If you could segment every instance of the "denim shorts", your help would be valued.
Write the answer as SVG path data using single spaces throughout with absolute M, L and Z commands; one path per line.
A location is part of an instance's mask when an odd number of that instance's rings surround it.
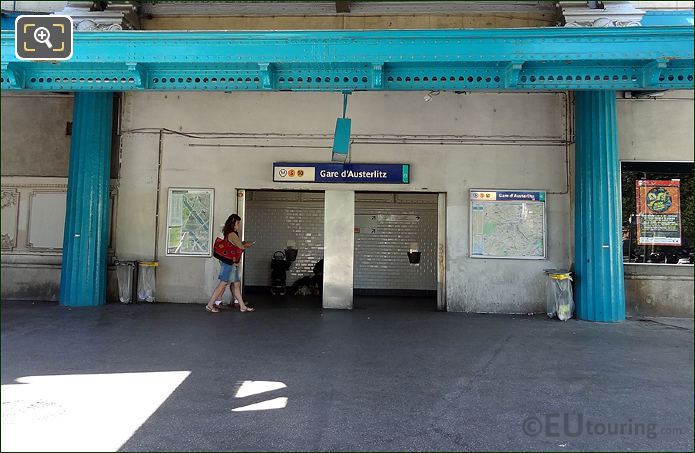
M 218 277 L 219 281 L 232 282 L 240 282 L 239 269 L 237 265 L 232 265 L 220 262 L 221 268 Z

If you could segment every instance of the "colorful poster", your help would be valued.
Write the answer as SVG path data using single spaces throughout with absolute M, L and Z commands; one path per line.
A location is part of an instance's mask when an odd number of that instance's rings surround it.
M 680 186 L 680 180 L 636 180 L 637 220 L 637 231 L 638 245 L 681 246 Z

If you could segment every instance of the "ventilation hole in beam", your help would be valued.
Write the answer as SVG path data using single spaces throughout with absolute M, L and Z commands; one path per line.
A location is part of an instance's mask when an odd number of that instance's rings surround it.
M 261 80 L 257 77 L 254 77 L 253 81 L 255 82 L 259 82 Z
M 679 81 L 683 81 L 684 78 L 683 75 L 678 75 L 678 77 L 677 77 Z
M 485 81 L 489 83 L 489 81 L 490 83 L 492 79 L 488 76 L 489 77 L 486 77 Z
M 628 76 L 627 75 L 623 75 L 622 78 L 623 82 L 624 81 L 628 80 Z
M 494 79 L 495 82 L 500 82 L 500 78 L 499 76 L 495 76 Z
M 402 77 L 398 76 L 396 79 L 397 82 L 401 82 L 403 81 Z
M 557 78 L 558 81 L 563 81 L 564 79 L 565 78 L 561 75 L 560 74 Z
M 340 79 L 339 77 L 334 77 L 334 81 L 335 83 L 339 83 Z
M 669 81 L 673 81 L 674 80 L 674 76 L 673 75 L 669 75 L 668 78 Z
M 308 83 L 312 82 L 312 77 L 307 77 L 307 81 Z
M 362 77 L 362 82 L 366 83 L 368 81 L 367 77 Z
M 391 76 L 387 78 L 388 83 L 389 82 L 393 82 L 393 76 L 392 78 Z
M 159 79 L 157 78 L 153 78 L 153 83 L 158 83 L 159 81 Z M 91 82 L 91 79 L 90 80 Z
M 283 77 L 281 77 L 277 80 L 281 83 L 284 83 L 285 82 L 285 78 Z
M 600 76 L 596 75 L 595 77 L 594 75 L 594 80 L 596 81 L 600 81 L 601 77 L 600 79 Z M 589 79 L 584 78 L 587 80 Z
M 466 79 L 462 76 L 459 76 L 458 79 L 459 81 L 463 81 Z
M 72 83 L 77 83 L 77 78 L 75 77 L 74 76 L 71 80 Z
M 287 79 L 289 83 L 290 83 L 294 82 L 294 78 L 292 77 L 290 77 Z
M 477 82 L 481 82 L 482 81 L 482 77 L 481 76 L 477 76 L 476 80 Z
M 349 78 L 347 77 L 343 77 L 343 82 L 349 82 Z
M 410 82 L 411 80 L 409 76 L 406 76 L 405 80 L 406 82 Z
M 472 76 L 468 76 L 467 79 L 467 81 L 470 82 L 468 83 L 473 82 L 473 80 L 474 80 Z
M 550 81 L 554 81 L 554 76 L 550 75 L 551 76 L 548 76 L 547 80 Z
M 299 83 L 303 82 L 303 78 L 302 77 L 298 77 L 297 80 L 297 82 L 301 82 Z
M 33 77 L 29 80 L 33 83 L 37 82 L 36 81 L 36 78 Z M 4 82 L 4 77 L 3 80 Z
M 693 75 L 688 75 L 687 78 L 688 81 L 693 81 Z
M 416 82 L 419 82 L 420 80 L 420 78 L 416 76 L 413 80 Z
M 613 81 L 618 81 L 619 79 L 618 75 L 613 75 L 612 78 Z
M 53 79 L 49 77 L 49 78 L 46 79 L 47 84 L 48 83 L 51 83 Z
M 429 77 L 425 76 L 423 77 L 423 81 L 429 81 Z M 432 81 L 436 81 L 438 80 L 436 76 L 433 76 L 432 79 Z
M 527 80 L 527 76 L 523 75 L 522 75 L 520 79 L 522 82 L 526 82 Z
M 535 82 L 536 81 L 536 77 L 534 76 L 530 76 L 530 79 L 528 79 L 532 82 Z

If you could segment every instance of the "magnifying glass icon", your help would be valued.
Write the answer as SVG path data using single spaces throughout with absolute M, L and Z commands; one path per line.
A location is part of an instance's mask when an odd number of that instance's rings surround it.
M 40 43 L 46 44 L 49 49 L 53 47 L 50 41 L 50 34 L 49 30 L 45 27 L 39 27 L 35 29 L 33 35 L 35 40 Z

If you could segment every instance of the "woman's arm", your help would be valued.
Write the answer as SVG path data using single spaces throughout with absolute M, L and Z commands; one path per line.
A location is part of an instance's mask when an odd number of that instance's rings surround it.
M 245 247 L 238 235 L 233 232 L 227 236 L 227 240 L 237 247 L 243 249 L 248 248 L 246 247 Z

